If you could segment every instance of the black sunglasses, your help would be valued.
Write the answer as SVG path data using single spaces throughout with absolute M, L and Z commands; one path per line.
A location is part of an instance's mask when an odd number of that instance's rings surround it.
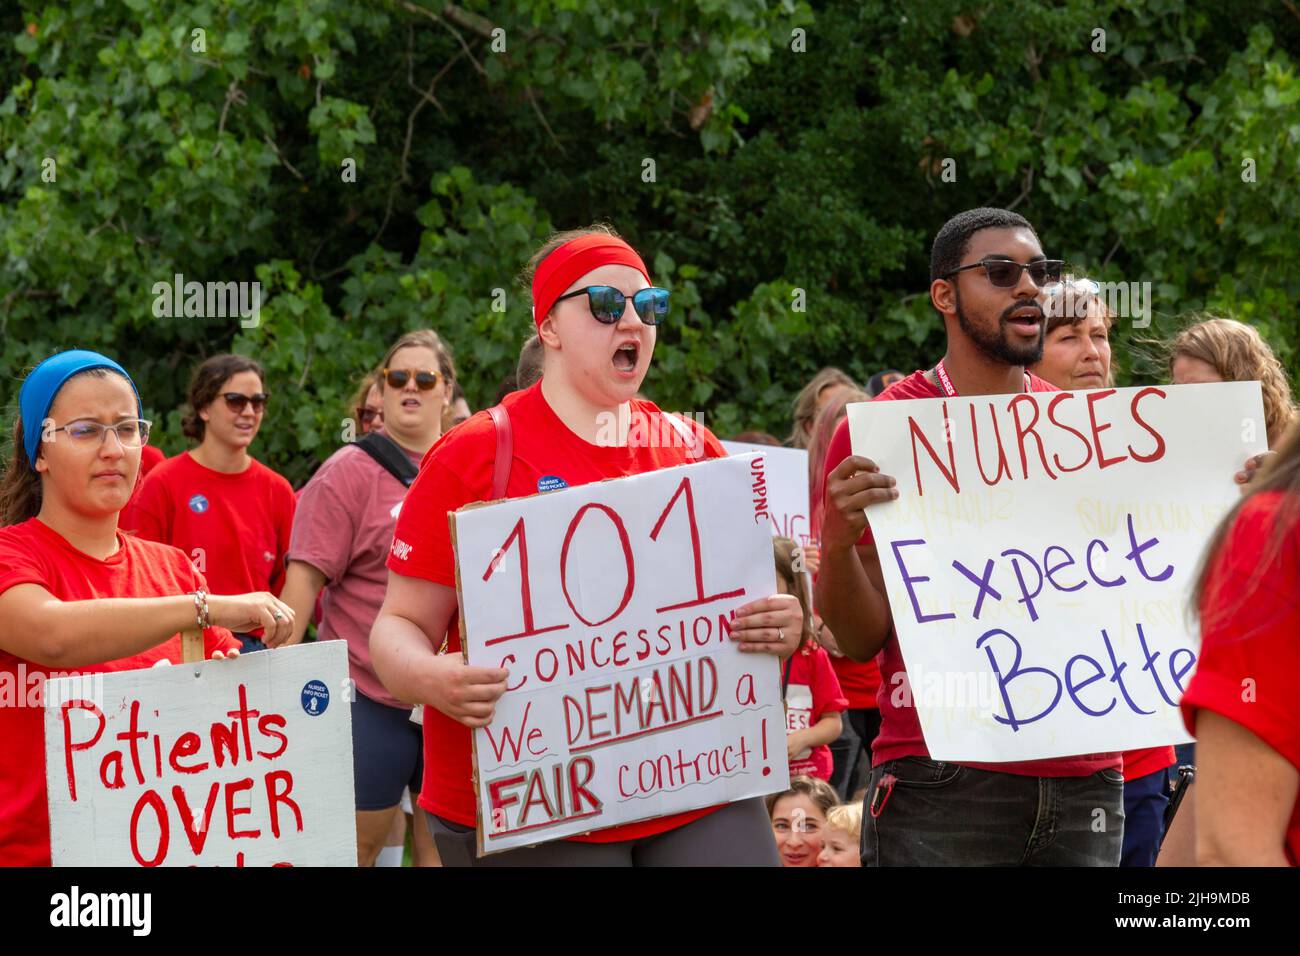
M 1023 271 L 1028 270 L 1035 285 L 1042 287 L 1049 282 L 1059 281 L 1065 261 L 1042 259 L 1023 264 L 1012 260 L 986 258 L 978 262 L 959 267 L 941 277 L 948 278 L 960 272 L 983 267 L 991 285 L 1001 288 L 1011 288 L 1018 284 Z
M 618 322 L 624 313 L 627 297 L 618 289 L 608 286 L 591 286 L 558 296 L 556 302 L 586 294 L 591 313 L 601 324 L 613 324 Z M 651 287 L 639 291 L 632 296 L 634 310 L 645 325 L 658 325 L 669 313 L 670 291 L 661 288 Z
M 250 396 L 240 393 L 230 392 L 222 395 L 229 409 L 236 413 L 240 413 L 250 402 L 254 411 L 263 411 L 269 397 L 269 393 L 261 392 Z

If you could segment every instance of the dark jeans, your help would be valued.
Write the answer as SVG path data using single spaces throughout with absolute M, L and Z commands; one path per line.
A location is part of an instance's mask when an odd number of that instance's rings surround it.
M 245 654 L 254 652 L 267 650 L 266 646 L 261 639 L 245 633 L 234 632 L 233 636 L 239 641 L 241 646 L 240 650 L 241 654 Z
M 864 806 L 861 851 L 862 866 L 1118 866 L 1124 826 L 1123 778 L 1117 770 L 1103 770 L 1086 777 L 1061 778 L 1021 776 L 909 756 L 874 767 Z M 891 792 L 880 786 L 885 773 L 898 779 Z
M 761 797 L 736 801 L 688 824 L 652 837 L 608 843 L 585 843 L 562 840 L 476 857 L 476 831 L 430 814 L 426 815 L 444 867 L 540 867 L 565 866 L 633 867 L 740 866 L 780 866 L 770 819 Z
M 1124 787 L 1125 822 L 1121 866 L 1153 867 L 1164 835 L 1164 816 L 1169 803 L 1169 789 L 1170 767 L 1133 780 L 1126 781 Z
M 880 711 L 875 708 L 848 709 L 844 713 L 844 731 L 838 739 L 830 744 L 833 761 L 833 769 L 829 782 L 843 801 L 851 798 L 855 784 L 860 774 L 871 767 L 871 745 L 880 729 Z

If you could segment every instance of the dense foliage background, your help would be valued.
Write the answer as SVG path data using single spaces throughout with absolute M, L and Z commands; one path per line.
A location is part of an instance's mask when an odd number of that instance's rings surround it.
M 1133 341 L 1169 335 L 1181 314 L 1203 308 L 1256 323 L 1292 370 L 1299 360 L 1300 86 L 1295 75 L 1300 15 L 1294 2 L 864 0 L 818 3 L 789 0 L 524 0 L 443 4 L 433 0 L 81 0 L 44 6 L 26 1 L 0 15 L 0 401 L 12 408 L 23 370 L 60 347 L 95 347 L 119 358 L 137 379 L 166 452 L 180 451 L 179 406 L 194 361 L 232 347 L 263 360 L 275 399 L 257 454 L 297 482 L 337 446 L 352 386 L 398 332 L 427 323 L 450 339 L 473 407 L 488 403 L 532 326 L 515 274 L 547 232 L 607 218 L 653 260 L 656 279 L 676 292 L 645 391 L 664 407 L 703 412 L 719 435 L 752 426 L 787 434 L 790 398 L 817 367 L 834 363 L 863 378 L 890 365 L 909 371 L 939 354 L 944 334 L 925 297 L 930 238 L 949 214 L 980 203 L 1015 207 L 1037 225 L 1046 247 L 1097 278 L 1154 283 L 1154 323 L 1146 331 L 1120 326 L 1116 354 L 1125 376 L 1142 375 Z M 228 318 L 155 318 L 151 287 L 177 273 L 202 281 L 260 280 L 265 300 L 257 329 Z

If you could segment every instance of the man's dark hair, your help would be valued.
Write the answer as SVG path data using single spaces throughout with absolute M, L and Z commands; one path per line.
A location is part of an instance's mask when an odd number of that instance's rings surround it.
M 937 233 L 932 246 L 931 261 L 931 281 L 942 278 L 960 266 L 969 248 L 970 239 L 976 232 L 991 228 L 1001 229 L 1024 228 L 1037 235 L 1031 224 L 1021 215 L 1001 208 L 982 207 L 964 211 L 950 218 Z

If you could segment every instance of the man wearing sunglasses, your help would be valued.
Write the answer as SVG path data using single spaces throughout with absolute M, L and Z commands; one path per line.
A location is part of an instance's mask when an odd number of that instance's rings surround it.
M 837 428 L 827 455 L 821 565 L 816 584 L 817 607 L 844 652 L 857 660 L 879 656 L 881 729 L 872 747 L 875 764 L 863 809 L 862 865 L 1118 865 L 1123 820 L 1121 758 L 1118 753 L 1094 754 L 1003 764 L 962 764 L 931 761 L 913 705 L 896 701 L 896 690 L 907 678 L 892 620 L 877 552 L 863 508 L 898 497 L 894 478 L 881 474 L 873 462 L 851 453 L 847 421 Z M 984 208 L 966 211 L 950 219 L 937 234 L 932 251 L 930 297 L 947 330 L 947 353 L 929 370 L 916 372 L 886 389 L 875 400 L 934 398 L 959 395 L 993 395 L 1058 389 L 1026 371 L 1042 357 L 1046 322 L 1039 299 L 1044 286 L 1060 279 L 1062 262 L 1046 258 L 1034 229 L 1023 217 L 1007 210 Z M 1099 808 L 1108 824 L 1103 832 L 1093 831 Z

